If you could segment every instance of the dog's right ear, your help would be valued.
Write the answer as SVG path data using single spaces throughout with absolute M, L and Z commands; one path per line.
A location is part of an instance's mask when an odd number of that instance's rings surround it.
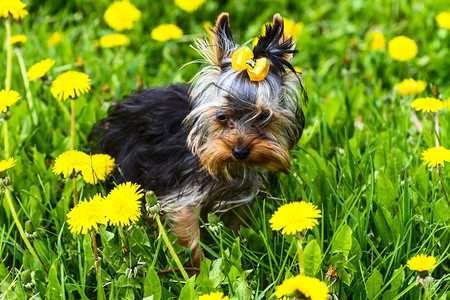
M 217 65 L 221 66 L 224 59 L 231 58 L 234 50 L 235 46 L 229 25 L 229 17 L 228 13 L 221 13 L 218 17 L 214 28 L 212 34 L 212 39 L 215 55 L 215 60 Z

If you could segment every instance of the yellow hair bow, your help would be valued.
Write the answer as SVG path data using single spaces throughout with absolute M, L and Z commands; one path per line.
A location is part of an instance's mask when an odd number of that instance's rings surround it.
M 260 81 L 264 79 L 268 73 L 270 66 L 267 57 L 262 57 L 255 60 L 254 55 L 252 51 L 249 47 L 245 46 L 233 52 L 232 59 L 232 66 L 235 71 L 242 71 L 246 69 L 251 81 Z

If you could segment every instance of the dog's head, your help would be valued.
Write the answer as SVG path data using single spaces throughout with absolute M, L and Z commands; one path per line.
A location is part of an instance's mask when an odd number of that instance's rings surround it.
M 308 101 L 300 76 L 291 65 L 292 54 L 296 52 L 291 38 L 284 33 L 284 22 L 280 15 L 276 14 L 273 19 L 273 24 L 266 25 L 266 34 L 260 36 L 252 51 L 249 47 L 239 47 L 234 43 L 229 24 L 228 14 L 221 13 L 212 32 L 212 45 L 207 41 L 201 40 L 197 41 L 197 51 L 210 63 L 194 78 L 190 93 L 191 111 L 184 123 L 189 131 L 188 145 L 193 153 L 198 156 L 203 169 L 207 170 L 211 175 L 224 180 L 230 180 L 252 168 L 286 172 L 290 170 L 289 152 L 298 141 L 302 133 L 304 122 L 301 100 Z

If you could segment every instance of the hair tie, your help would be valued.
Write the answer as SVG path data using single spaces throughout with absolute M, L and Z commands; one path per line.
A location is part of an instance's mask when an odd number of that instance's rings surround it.
M 251 81 L 260 81 L 264 79 L 268 73 L 270 66 L 267 58 L 263 57 L 256 59 L 254 58 L 254 54 L 252 50 L 248 47 L 244 46 L 234 52 L 232 56 L 232 66 L 235 71 L 242 71 L 247 70 L 247 72 Z

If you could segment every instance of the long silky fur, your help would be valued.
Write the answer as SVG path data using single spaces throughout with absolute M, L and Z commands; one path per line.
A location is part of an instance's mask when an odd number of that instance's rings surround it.
M 183 128 L 181 123 L 189 112 L 188 86 L 179 84 L 170 86 L 166 89 L 162 88 L 152 88 L 138 91 L 134 94 L 127 96 L 124 101 L 118 102 L 109 109 L 108 117 L 102 120 L 96 127 L 96 134 L 101 136 L 98 145 L 98 150 L 103 153 L 107 153 L 116 158 L 117 165 L 116 182 L 130 181 L 138 183 L 148 190 L 152 190 L 159 195 L 171 193 L 176 186 L 184 185 L 188 182 L 192 182 L 196 176 L 196 172 L 199 168 L 197 158 L 193 156 L 186 146 L 187 133 Z

